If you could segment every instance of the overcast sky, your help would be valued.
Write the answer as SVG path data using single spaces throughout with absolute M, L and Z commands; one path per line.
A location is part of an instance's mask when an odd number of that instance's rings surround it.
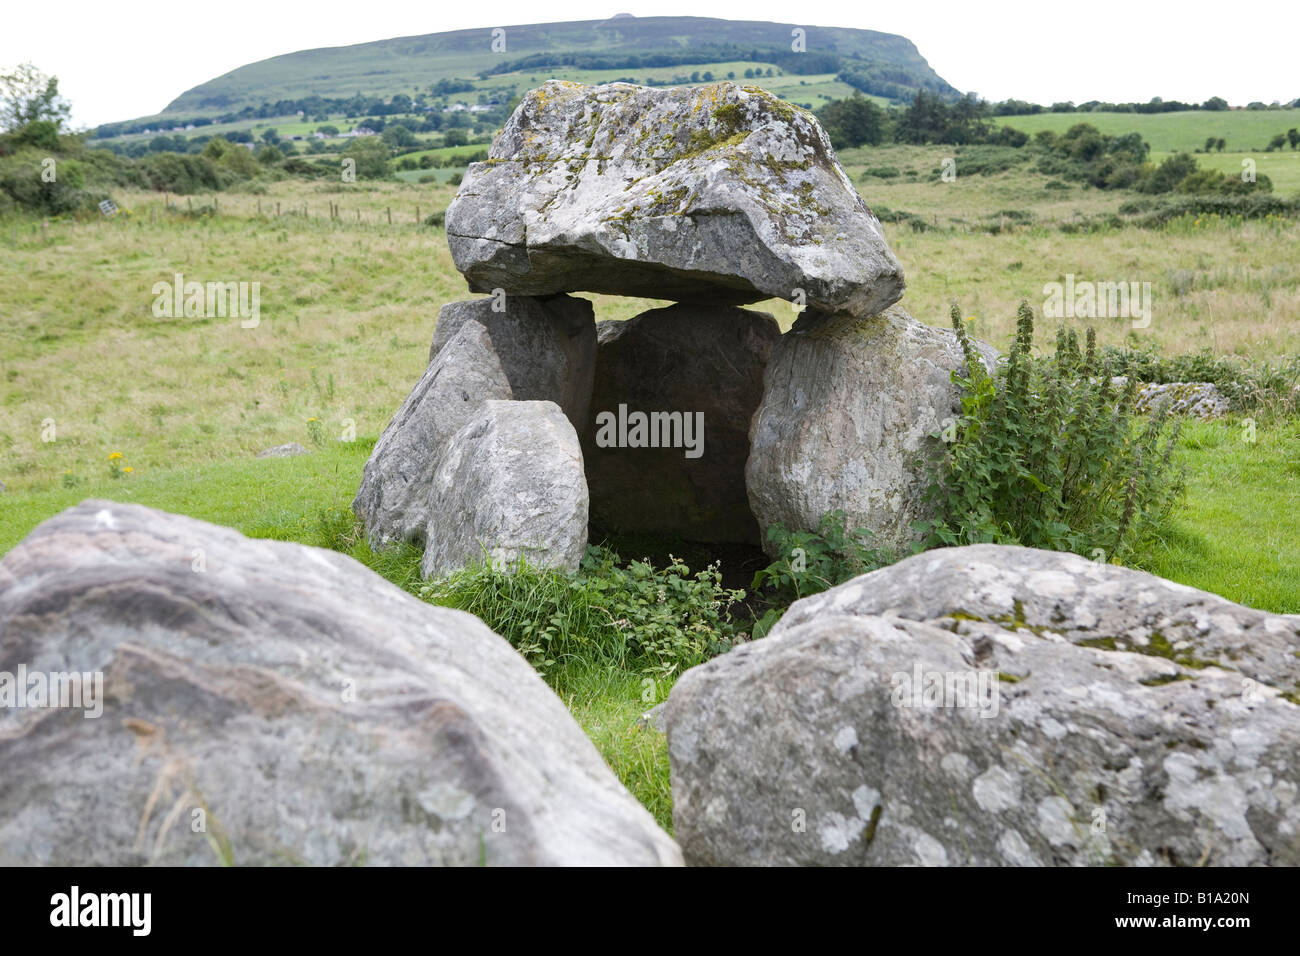
M 784 24 L 856 27 L 903 35 L 913 41 L 934 69 L 954 86 L 992 99 L 1145 101 L 1154 96 L 1199 102 L 1218 94 L 1234 105 L 1300 98 L 1300 5 L 1294 0 L 1183 4 L 1137 0 L 1047 0 L 979 3 L 942 0 L 897 0 L 891 4 L 754 0 L 596 0 L 558 0 L 549 4 L 503 0 L 451 7 L 443 0 L 394 0 L 370 4 L 347 0 L 224 0 L 218 3 L 185 3 L 181 0 L 66 0 L 53 6 L 26 0 L 8 0 L 0 34 L 0 69 L 28 61 L 59 77 L 63 94 L 72 102 L 74 123 L 91 125 L 156 113 L 184 90 L 247 63 L 298 50 L 457 29 L 567 20 L 602 19 L 624 11 L 638 16 L 685 15 L 771 21 Z

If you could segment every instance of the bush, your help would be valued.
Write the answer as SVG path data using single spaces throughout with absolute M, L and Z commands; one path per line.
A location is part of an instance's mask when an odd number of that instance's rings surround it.
M 1293 217 L 1300 214 L 1300 197 L 1288 199 L 1274 195 L 1266 190 L 1247 194 L 1207 194 L 1155 200 L 1134 200 L 1120 205 L 1119 212 L 1124 215 L 1146 214 L 1137 224 L 1149 228 L 1158 227 L 1188 216 L 1196 217 L 1214 215 L 1245 220 L 1264 219 L 1271 217 Z
M 1081 351 L 1076 331 L 1059 330 L 1054 356 L 1037 360 L 1032 356 L 1033 312 L 1022 302 L 1014 341 L 1007 359 L 990 376 L 965 330 L 956 304 L 951 317 L 965 357 L 964 367 L 951 376 L 961 391 L 962 414 L 940 460 L 934 463 L 927 497 L 941 517 L 916 527 L 927 536 L 926 547 L 986 542 L 1007 543 L 1072 552 L 1117 561 L 1134 552 L 1166 518 L 1183 492 L 1183 476 L 1171 461 L 1179 429 L 1162 410 L 1140 423 L 1133 412 L 1137 383 L 1133 378 L 1120 393 L 1111 384 L 1114 369 L 1097 353 L 1094 330 L 1088 329 L 1086 348 Z
M 993 175 L 1021 165 L 1027 161 L 1026 154 L 1021 150 L 1007 145 L 981 145 L 960 148 L 956 152 L 956 166 L 959 175 Z
M 729 648 L 736 631 L 729 609 L 745 596 L 743 591 L 724 590 L 716 563 L 692 575 L 685 564 L 674 558 L 666 568 L 656 569 L 647 560 L 624 563 L 609 549 L 589 546 L 577 576 L 533 568 L 522 560 L 506 570 L 483 564 L 465 568 L 420 589 L 422 599 L 471 612 L 508 640 L 548 679 L 560 678 L 568 665 L 610 666 L 638 670 L 657 679 L 669 678 Z
M 1199 352 L 1167 357 L 1153 344 L 1138 348 L 1107 346 L 1101 350 L 1102 360 L 1110 365 L 1115 373 L 1145 383 L 1204 382 L 1213 383 L 1229 400 L 1234 410 L 1249 411 L 1263 407 L 1289 412 L 1300 411 L 1300 356 L 1285 358 L 1277 366 L 1261 360 L 1239 360 L 1217 355 L 1207 348 Z M 1195 278 L 1188 278 L 1189 289 Z
M 194 156 L 171 153 L 159 153 L 142 158 L 137 165 L 144 187 L 148 189 L 183 194 L 221 190 L 233 180 L 234 176 L 229 171 L 223 176 L 216 165 L 203 155 Z M 232 152 L 248 152 L 241 147 L 237 147 Z M 247 160 L 255 165 L 255 161 L 249 153 Z
M 764 597 L 775 605 L 754 625 L 753 637 L 758 638 L 766 634 L 793 601 L 828 589 L 859 575 L 892 563 L 898 556 L 889 550 L 872 548 L 869 543 L 870 531 L 846 529 L 844 511 L 838 510 L 823 515 L 817 532 L 789 531 L 778 524 L 767 528 L 767 537 L 782 557 L 755 574 L 750 588 L 755 591 L 766 589 Z

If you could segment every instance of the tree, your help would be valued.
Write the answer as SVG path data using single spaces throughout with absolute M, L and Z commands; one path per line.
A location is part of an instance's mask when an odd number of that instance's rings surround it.
M 1206 140 L 1204 148 L 1204 152 L 1210 152 L 1214 147 L 1217 141 L 1215 137 L 1210 137 Z
M 1209 99 L 1201 105 L 1201 109 L 1211 111 L 1222 111 L 1228 109 L 1228 103 L 1223 98 L 1215 96 Z
M 468 144 L 468 136 L 464 129 L 455 128 L 447 130 L 444 134 L 444 146 L 463 146 Z
M 272 165 L 280 162 L 285 158 L 285 154 L 273 144 L 266 144 L 259 149 L 256 155 L 256 160 L 264 165 Z
M 263 143 L 270 145 L 277 145 L 280 141 L 280 136 L 275 128 L 268 128 L 261 136 Z
M 415 145 L 417 141 L 415 136 L 405 125 L 397 124 L 386 127 L 381 136 L 386 145 L 397 148 Z
M 356 137 L 349 145 L 341 156 L 355 160 L 355 171 L 358 178 L 365 179 L 385 179 L 389 176 L 388 163 L 390 156 L 389 150 L 379 137 Z
M 1286 135 L 1288 142 L 1294 151 L 1300 145 L 1300 132 L 1295 127 L 1288 130 Z
M 1225 139 L 1221 138 L 1217 138 L 1215 145 L 1216 151 L 1221 152 L 1225 149 L 1226 143 Z
M 0 73 L 0 131 L 16 131 L 33 122 L 42 121 L 52 122 L 59 131 L 66 125 L 71 106 L 59 94 L 57 77 L 47 76 L 29 63 L 24 63 L 7 73 Z
M 884 138 L 885 116 L 879 105 L 855 90 L 849 98 L 828 102 L 817 115 L 831 137 L 832 145 L 837 148 L 849 148 L 865 144 L 878 145 Z
M 1284 134 L 1276 134 L 1270 141 L 1264 151 L 1271 152 L 1284 148 L 1287 142 L 1287 136 Z

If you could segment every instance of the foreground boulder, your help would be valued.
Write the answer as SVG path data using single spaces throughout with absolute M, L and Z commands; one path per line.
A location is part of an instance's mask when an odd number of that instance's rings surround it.
M 429 494 L 433 473 L 446 440 L 456 433 L 486 399 L 512 399 L 510 382 L 495 351 L 488 330 L 476 321 L 464 322 L 435 357 L 381 435 L 368 460 L 352 508 L 365 527 L 372 548 L 399 542 L 422 543 L 429 520 Z
M 837 161 L 826 133 L 811 114 L 756 88 L 723 83 L 702 87 L 658 89 L 620 83 L 591 87 L 554 79 L 527 94 L 491 147 L 487 162 L 472 164 L 446 215 L 446 231 L 454 262 L 474 291 L 541 295 L 578 290 L 716 304 L 743 304 L 775 296 L 793 300 L 802 294 L 811 307 L 872 315 L 898 300 L 904 288 L 903 271 L 886 244 L 881 227 Z
M 576 572 L 586 547 L 589 505 L 582 455 L 576 431 L 555 402 L 489 401 L 448 441 L 431 482 L 430 515 L 421 572 L 427 580 L 467 565 L 486 562 L 508 567 L 522 557 L 533 567 Z
M 148 863 L 166 865 L 672 864 L 680 860 L 676 847 L 618 782 L 558 698 L 510 646 L 469 614 L 425 605 L 343 555 L 293 544 L 249 539 L 232 530 L 132 505 L 89 500 L 43 523 L 0 561 L 0 672 L 103 672 L 102 716 L 87 720 L 81 709 L 0 708 L 0 865 L 111 866 Z
M 467 322 L 476 322 L 486 329 L 494 351 L 508 379 L 513 398 L 522 401 L 553 401 L 562 408 L 577 430 L 584 426 L 591 398 L 596 348 L 596 326 L 590 301 L 559 294 L 543 299 L 526 296 L 505 296 L 498 302 L 492 298 L 448 303 L 440 311 L 430 351 L 430 362 Z
M 698 541 L 758 543 L 758 529 L 745 492 L 744 470 L 749 451 L 749 424 L 762 395 L 763 370 L 781 331 L 771 315 L 741 309 L 680 304 L 643 313 L 627 321 L 602 322 L 591 418 L 582 438 L 593 525 L 610 531 L 639 532 Z M 636 433 L 636 414 L 648 416 L 643 436 Z M 609 439 L 628 439 L 626 446 Z
M 1058 553 L 989 544 L 926 552 L 795 604 L 768 636 L 687 672 L 673 689 L 664 712 L 672 767 L 675 831 L 689 864 L 980 865 L 1300 865 L 1300 697 L 1300 619 L 1257 611 L 1146 574 Z
M 924 462 L 941 451 L 940 440 L 933 437 L 947 417 L 960 414 L 960 393 L 949 377 L 964 361 L 954 333 L 926 326 L 896 307 L 868 320 L 808 312 L 777 342 L 767 367 L 762 401 L 752 421 L 750 454 L 745 471 L 750 506 L 764 532 L 775 523 L 792 530 L 816 531 L 824 514 L 843 509 L 849 527 L 871 531 L 876 546 L 903 549 L 914 536 L 911 523 L 930 516 L 921 495 L 930 481 Z M 983 345 L 986 362 L 991 369 L 997 353 Z

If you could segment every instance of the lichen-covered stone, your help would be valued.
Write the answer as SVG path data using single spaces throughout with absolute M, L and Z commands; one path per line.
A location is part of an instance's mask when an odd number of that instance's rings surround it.
M 930 515 L 921 496 L 929 480 L 923 461 L 940 452 L 938 434 L 946 418 L 960 414 L 960 395 L 949 376 L 964 361 L 954 333 L 922 325 L 897 306 L 869 319 L 807 312 L 775 345 L 767 368 L 762 401 L 752 421 L 746 479 L 751 508 L 764 532 L 775 523 L 789 530 L 815 531 L 826 513 L 843 509 L 849 527 L 871 531 L 875 546 L 902 548 L 916 535 L 910 525 Z M 996 360 L 995 350 L 979 346 L 990 369 Z
M 1204 420 L 1220 419 L 1230 411 L 1231 403 L 1213 382 L 1193 382 L 1153 383 L 1138 383 L 1135 410 L 1143 415 L 1162 409 L 1176 415 L 1183 415 Z M 1127 384 L 1127 378 L 1123 376 L 1113 378 L 1113 384 L 1121 388 Z
M 581 449 L 576 431 L 556 403 L 547 401 L 485 401 L 458 432 L 447 441 L 430 483 L 429 514 L 421 571 L 427 580 L 471 564 L 488 563 L 500 567 L 512 567 L 521 556 L 534 568 L 576 572 L 587 545 L 589 502 Z
M 881 226 L 840 166 L 825 132 L 811 114 L 757 88 L 721 83 L 703 87 L 657 89 L 621 83 L 593 87 L 553 80 L 527 94 L 491 148 L 487 162 L 472 164 L 446 215 L 447 235 L 454 261 L 474 290 L 540 295 L 581 290 L 726 305 L 802 295 L 809 306 L 870 316 L 898 300 L 904 288 L 903 271 L 886 244 Z
M 423 603 L 341 553 L 244 536 L 231 529 L 134 505 L 88 500 L 41 524 L 0 560 L 0 673 L 101 673 L 100 715 L 87 718 L 83 708 L 0 707 L 0 866 L 387 865 L 654 865 L 681 862 L 676 846 L 617 780 L 561 701 L 517 652 L 472 615 Z
M 759 531 L 745 492 L 744 468 L 749 452 L 749 423 L 762 395 L 763 371 L 781 331 L 771 315 L 737 308 L 680 304 L 646 312 L 628 320 L 601 322 L 590 420 L 582 436 L 591 505 L 591 521 L 599 529 L 697 541 L 758 543 Z M 693 449 L 668 444 L 664 447 L 603 447 L 598 443 L 600 415 L 618 416 L 620 404 L 633 413 L 674 415 L 692 430 Z M 651 422 L 656 444 L 662 444 L 660 432 Z
M 675 833 L 689 864 L 944 865 L 1300 865 L 1300 696 L 1300 619 L 1256 611 L 1154 576 L 1065 554 L 989 544 L 929 551 L 794 604 L 768 636 L 687 672 L 673 689 L 664 712 L 672 771 Z

